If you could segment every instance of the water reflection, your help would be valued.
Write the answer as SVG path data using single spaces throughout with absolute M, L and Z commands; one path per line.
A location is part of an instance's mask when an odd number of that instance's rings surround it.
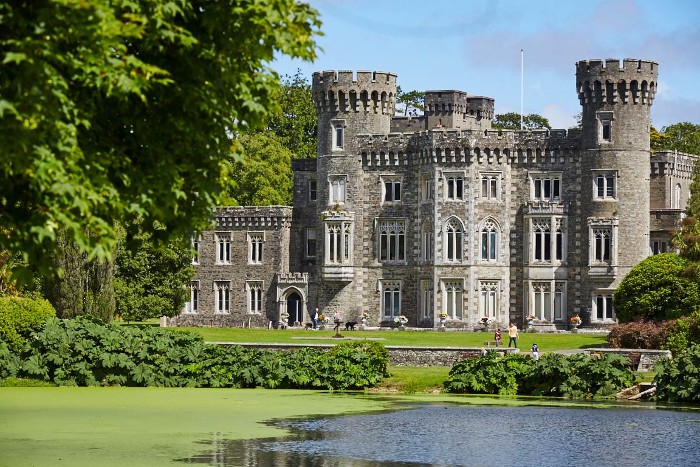
M 424 404 L 411 409 L 379 413 L 276 422 L 293 433 L 289 436 L 276 439 L 242 440 L 212 439 L 207 453 L 181 461 L 191 464 L 207 464 L 220 467 L 265 465 L 322 467 L 337 466 L 364 467 L 387 466 L 520 466 L 524 465 L 551 466 L 569 465 L 574 466 L 691 465 L 696 463 L 700 450 L 696 441 L 700 435 L 700 425 L 697 412 L 633 409 L 562 408 L 534 406 L 520 407 L 444 405 Z

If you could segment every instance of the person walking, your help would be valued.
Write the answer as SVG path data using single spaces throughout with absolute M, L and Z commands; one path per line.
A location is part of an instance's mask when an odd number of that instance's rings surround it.
M 537 361 L 539 358 L 539 351 L 538 347 L 536 343 L 533 343 L 532 347 L 531 348 L 531 353 L 533 360 Z
M 315 330 L 317 330 L 318 326 L 319 308 L 317 306 L 312 314 L 312 318 L 313 328 Z
M 519 334 L 516 325 L 512 322 L 510 326 L 508 329 L 509 338 L 509 342 L 508 347 L 510 348 L 513 343 L 513 347 L 517 348 L 517 339 Z
M 501 332 L 500 328 L 497 328 L 494 335 L 494 340 L 496 344 L 496 346 L 500 346 L 502 342 L 502 339 Z

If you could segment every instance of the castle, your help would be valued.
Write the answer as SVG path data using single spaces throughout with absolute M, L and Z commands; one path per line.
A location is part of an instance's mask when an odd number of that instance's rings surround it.
M 258 327 L 297 325 L 310 321 L 309 313 L 317 307 L 328 315 L 340 309 L 344 320 L 358 321 L 365 312 L 371 325 L 390 326 L 398 315 L 406 316 L 409 326 L 424 327 L 480 328 L 483 318 L 504 326 L 512 322 L 522 326 L 530 315 L 565 330 L 572 315 L 581 315 L 584 325 L 599 326 L 614 322 L 613 293 L 626 273 L 648 255 L 666 251 L 688 199 L 695 155 L 650 152 L 650 110 L 657 89 L 658 69 L 656 62 L 635 59 L 583 60 L 576 63 L 576 92 L 582 108 L 581 129 L 518 131 L 491 129 L 494 100 L 453 90 L 426 91 L 424 116 L 394 116 L 397 75 L 383 72 L 327 71 L 313 74 L 312 93 L 318 116 L 318 159 L 294 161 L 294 206 L 215 208 L 216 228 L 194 239 L 196 275 L 184 313 L 170 320 L 170 325 Z

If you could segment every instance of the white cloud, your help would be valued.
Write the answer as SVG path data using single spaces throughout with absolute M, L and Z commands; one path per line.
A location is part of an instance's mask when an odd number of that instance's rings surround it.
M 558 104 L 548 104 L 543 109 L 541 115 L 548 119 L 550 124 L 553 129 L 567 129 L 576 126 L 577 123 L 576 118 L 576 114 L 571 112 L 572 111 Z

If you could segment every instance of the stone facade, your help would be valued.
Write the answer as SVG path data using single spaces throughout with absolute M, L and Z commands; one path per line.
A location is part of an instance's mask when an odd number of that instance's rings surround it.
M 370 325 L 390 326 L 397 315 L 407 316 L 410 326 L 437 327 L 444 312 L 447 327 L 480 329 L 484 317 L 505 328 L 512 321 L 522 327 L 528 314 L 566 330 L 571 315 L 580 314 L 585 325 L 603 326 L 615 321 L 611 295 L 629 269 L 650 254 L 668 250 L 670 237 L 687 202 L 695 156 L 665 152 L 652 154 L 649 147 L 650 111 L 658 81 L 657 64 L 646 60 L 583 60 L 576 64 L 576 91 L 582 107 L 582 129 L 517 131 L 491 129 L 494 100 L 453 90 L 426 91 L 424 116 L 395 117 L 396 74 L 377 72 L 314 72 L 311 88 L 319 118 L 317 160 L 294 161 L 294 207 L 216 209 L 217 231 L 202 233 L 196 280 L 198 291 L 196 313 L 182 313 L 172 324 L 273 326 L 309 322 L 309 312 L 317 307 L 327 315 L 341 310 L 345 321 L 358 321 L 367 312 Z M 235 252 L 229 264 L 216 264 L 217 237 L 231 231 Z M 250 234 L 265 236 L 263 264 L 251 264 Z M 231 283 L 229 311 L 216 308 L 223 281 Z M 264 293 L 263 310 L 251 305 L 251 287 L 260 285 Z

